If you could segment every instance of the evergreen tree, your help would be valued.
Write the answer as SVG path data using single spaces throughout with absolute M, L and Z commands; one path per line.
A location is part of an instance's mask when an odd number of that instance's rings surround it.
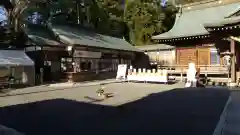
M 135 0 L 131 2 L 128 2 L 125 12 L 124 20 L 127 24 L 130 29 L 130 36 L 131 41 L 133 44 L 138 45 L 151 44 L 151 38 L 153 34 L 158 34 L 168 30 L 173 26 L 169 25 L 169 24 L 173 24 L 174 16 L 174 14 L 176 11 L 175 7 L 171 5 L 166 5 L 166 7 L 162 7 L 160 1 L 156 0 Z M 173 22 L 169 22 L 170 19 Z M 168 21 L 168 23 L 163 22 Z

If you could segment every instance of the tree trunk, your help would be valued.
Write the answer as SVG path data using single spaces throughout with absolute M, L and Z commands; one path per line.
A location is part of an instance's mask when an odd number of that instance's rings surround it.
M 14 24 L 13 28 L 14 26 L 14 32 L 17 33 L 18 33 L 19 29 L 18 18 L 14 18 L 14 22 L 13 20 Z

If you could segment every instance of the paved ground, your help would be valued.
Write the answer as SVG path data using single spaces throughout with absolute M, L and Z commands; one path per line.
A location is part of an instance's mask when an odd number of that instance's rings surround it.
M 97 97 L 95 92 L 99 87 L 99 85 L 72 88 L 64 90 L 59 90 L 21 95 L 0 97 L 0 123 L 8 127 L 13 128 L 27 135 L 63 135 L 96 134 L 115 135 L 130 134 L 147 135 L 159 134 L 174 135 L 178 134 L 191 135 L 212 135 L 221 113 L 230 93 L 225 89 L 197 89 L 199 88 L 178 89 L 176 88 L 184 86 L 181 84 L 168 85 L 148 84 L 122 83 L 107 84 L 105 90 L 108 93 L 113 93 L 115 96 L 102 101 L 102 99 Z
M 240 92 L 239 90 L 235 90 L 231 92 L 232 101 L 228 108 L 228 114 L 225 128 L 223 133 L 225 134 L 223 135 L 240 135 Z
M 106 100 L 99 102 L 95 102 L 94 99 L 99 100 L 103 99 L 98 97 L 97 98 L 96 90 L 100 88 L 102 86 L 98 85 L 84 85 L 76 87 L 50 87 L 44 86 L 40 87 L 40 86 L 36 87 L 23 89 L 10 92 L 11 93 L 3 94 L 0 98 L 0 107 L 18 104 L 22 104 L 30 102 L 40 101 L 45 100 L 62 98 L 66 99 L 73 100 L 90 103 L 115 106 L 126 103 L 130 101 L 136 100 L 143 97 L 148 95 L 148 94 L 161 92 L 175 88 L 179 88 L 183 87 L 183 84 L 163 85 L 165 84 L 154 84 L 134 83 L 111 83 L 113 84 L 108 84 L 104 86 L 105 88 L 105 92 L 108 93 L 112 93 L 114 94 L 114 98 L 110 98 Z
M 14 130 L 15 129 L 8 128 L 2 125 L 0 125 L 0 134 L 3 135 L 24 135 L 20 133 Z
M 124 82 L 122 81 L 121 81 L 113 79 L 105 79 L 107 80 L 95 81 L 84 82 L 74 83 L 67 83 L 69 82 L 60 83 L 45 85 L 38 86 L 25 88 L 19 89 L 9 89 L 1 90 L 0 97 L 3 97 L 13 95 L 31 94 L 35 93 L 44 92 L 60 90 L 63 90 L 68 89 L 81 87 L 96 86 L 103 84 L 117 83 Z

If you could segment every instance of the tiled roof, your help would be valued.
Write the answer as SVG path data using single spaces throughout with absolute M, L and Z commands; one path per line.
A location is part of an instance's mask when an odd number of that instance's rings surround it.
M 64 45 L 63 43 L 59 42 L 53 34 L 51 34 L 51 30 L 50 30 L 43 26 L 35 26 L 29 25 L 25 30 L 26 33 L 29 39 L 33 42 L 39 45 L 53 45 L 57 46 L 60 45 Z
M 205 23 L 204 26 L 207 27 L 221 27 L 227 25 L 229 25 L 240 24 L 240 16 L 238 16 L 234 17 L 226 18 L 220 21 L 211 23 Z
M 203 8 L 196 8 L 196 10 L 189 10 L 185 9 L 184 8 L 182 12 L 176 14 L 176 18 L 175 23 L 173 27 L 170 31 L 151 37 L 154 39 L 168 39 L 186 37 L 204 35 L 208 34 L 208 31 L 205 29 L 204 24 L 206 23 L 210 23 L 217 22 L 221 21 L 232 12 L 238 8 L 240 4 L 240 2 L 231 4 L 224 5 L 211 7 Z M 201 6 L 203 5 L 198 5 Z
M 206 23 L 203 25 L 206 27 L 222 27 L 226 25 L 233 25 L 240 24 L 240 2 L 238 8 L 229 14 L 225 18 L 220 21 L 216 22 Z
M 105 35 L 99 34 L 90 30 L 79 27 L 70 26 L 64 25 L 53 25 L 52 28 L 53 32 L 57 35 L 58 35 L 61 41 L 67 44 L 78 45 L 82 45 L 92 47 L 98 47 L 110 49 L 121 50 L 131 51 L 140 52 L 140 50 L 133 46 L 129 43 L 123 39 Z

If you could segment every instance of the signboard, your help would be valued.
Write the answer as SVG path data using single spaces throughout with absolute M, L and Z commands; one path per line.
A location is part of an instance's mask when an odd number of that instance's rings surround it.
M 102 55 L 101 52 L 97 52 L 85 51 L 77 51 L 77 49 L 74 53 L 74 57 L 78 57 L 91 58 L 101 58 Z
M 125 64 L 119 64 L 118 67 L 116 79 L 119 80 L 127 78 L 126 77 L 127 65 Z

